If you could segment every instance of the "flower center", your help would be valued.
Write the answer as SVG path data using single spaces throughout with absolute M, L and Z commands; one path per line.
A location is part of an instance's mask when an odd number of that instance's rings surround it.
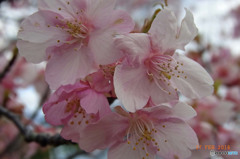
M 88 36 L 90 31 L 92 27 L 91 25 L 86 18 L 85 14 L 83 10 L 80 10 L 80 12 L 73 13 L 69 13 L 71 14 L 72 18 L 71 20 L 61 19 L 57 16 L 55 17 L 57 21 L 58 21 L 54 27 L 55 27 L 62 30 L 61 31 L 68 33 L 70 36 L 67 38 L 63 40 L 57 39 L 57 42 L 59 45 L 64 44 L 72 44 L 81 42 L 80 43 L 80 47 L 83 45 L 87 45 L 89 37 L 88 39 Z M 62 11 L 69 12 L 61 8 L 59 8 L 59 11 Z M 75 51 L 76 51 L 80 48 L 76 48 Z M 47 26 L 50 27 L 50 25 Z
M 80 21 L 76 20 L 72 22 L 68 21 L 66 23 L 67 28 L 63 29 L 68 32 L 72 37 L 82 39 L 86 38 L 88 33 L 88 29 L 84 24 L 83 25 Z
M 130 146 L 130 147 L 133 151 L 137 150 L 140 151 L 144 151 L 145 153 L 142 157 L 142 159 L 146 159 L 149 157 L 150 153 L 150 151 L 153 146 L 156 147 L 157 151 L 160 151 L 159 144 L 154 138 L 154 134 L 158 132 L 154 127 L 153 123 L 150 121 L 149 121 L 142 119 L 133 119 L 131 122 L 130 126 L 127 133 L 127 142 Z M 151 149 L 150 147 L 151 145 Z
M 146 59 L 144 63 L 148 70 L 147 71 L 147 75 L 150 82 L 154 81 L 163 91 L 166 91 L 168 86 L 170 86 L 172 77 L 182 78 L 186 79 L 187 77 L 184 72 L 182 68 L 181 68 L 183 65 L 184 64 L 177 61 L 170 56 L 168 55 L 160 55 L 156 54 L 158 55 L 153 55 L 153 56 L 147 59 Z M 170 96 L 171 94 L 171 92 L 167 92 L 169 93 Z M 175 91 L 177 91 L 177 88 L 175 88 Z
M 70 100 L 66 99 L 67 104 L 65 110 L 65 112 L 72 112 L 73 114 L 72 118 L 68 121 L 69 125 L 76 125 L 87 124 L 85 125 L 89 124 L 89 122 L 93 121 L 93 120 L 96 116 L 93 114 L 86 114 L 86 111 L 81 107 L 79 98 L 75 98 Z

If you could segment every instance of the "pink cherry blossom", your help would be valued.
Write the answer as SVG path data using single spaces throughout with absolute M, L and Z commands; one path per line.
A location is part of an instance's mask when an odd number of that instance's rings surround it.
M 56 91 L 44 105 L 43 107 L 43 111 L 45 114 L 45 118 L 47 122 L 55 126 L 60 125 L 64 125 L 61 134 L 65 139 L 70 139 L 75 142 L 78 142 L 80 133 L 82 129 L 84 129 L 87 125 L 92 123 L 98 120 L 98 119 L 111 112 L 107 99 L 103 94 L 96 91 L 86 84 L 80 82 L 73 85 L 68 85 L 62 86 L 58 89 Z
M 126 12 L 119 10 L 114 10 L 115 0 L 75 0 L 71 1 L 55 0 L 39 0 L 39 11 L 24 20 L 21 26 L 18 36 L 19 39 L 17 44 L 20 54 L 24 56 L 29 61 L 36 63 L 46 60 L 48 60 L 46 71 L 46 79 L 52 89 L 55 89 L 61 85 L 72 84 L 79 78 L 83 78 L 90 73 L 95 72 L 98 68 L 98 64 L 111 64 L 121 57 L 118 50 L 114 49 L 113 38 L 116 34 L 122 34 L 130 32 L 133 28 L 134 24 L 131 18 Z
M 205 121 L 215 125 L 215 124 L 222 125 L 230 120 L 235 114 L 234 109 L 233 111 L 234 105 L 234 103 L 230 101 L 224 100 L 220 100 L 218 99 L 214 96 L 210 96 L 208 97 L 203 98 L 200 100 L 196 101 L 196 110 L 198 114 L 197 118 L 201 121 Z
M 235 104 L 235 108 L 234 109 L 239 112 L 240 112 L 240 87 L 238 86 L 234 86 L 236 87 L 232 87 L 227 90 L 226 99 L 227 100 L 231 101 Z
M 193 128 L 196 133 L 199 140 L 199 144 L 197 145 L 195 150 L 192 150 L 192 156 L 188 158 L 191 159 L 205 159 L 209 158 L 209 151 L 204 148 L 205 145 L 215 145 L 215 141 L 214 128 L 212 125 L 207 122 L 202 121 L 198 120 L 196 120 L 196 117 L 188 122 L 192 128 Z M 200 144 L 201 146 L 202 144 L 202 148 L 199 147 Z
M 92 151 L 99 148 L 101 149 L 110 147 L 108 154 L 108 159 L 118 159 L 127 158 L 136 159 L 134 158 L 143 159 L 153 159 L 157 155 L 161 157 L 170 159 L 177 158 L 181 159 L 190 156 L 191 153 L 189 149 L 194 149 L 198 143 L 198 140 L 195 133 L 185 121 L 196 115 L 195 111 L 189 106 L 183 103 L 179 103 L 173 108 L 164 105 L 144 108 L 133 113 L 129 113 L 125 111 L 119 106 L 115 108 L 117 113 L 113 112 L 111 114 L 107 115 L 97 122 L 97 123 L 90 125 L 83 131 L 79 141 L 79 146 L 86 151 Z
M 209 74 L 197 63 L 181 54 L 174 53 L 176 49 L 184 49 L 184 46 L 194 38 L 197 34 L 197 29 L 193 21 L 193 17 L 190 11 L 186 10 L 186 15 L 183 20 L 180 28 L 177 27 L 177 20 L 172 11 L 166 8 L 158 14 L 153 22 L 149 32 L 149 34 L 138 33 L 134 33 L 117 37 L 115 41 L 118 48 L 121 49 L 126 57 L 121 64 L 116 67 L 114 78 L 114 84 L 117 97 L 121 100 L 128 111 L 134 112 L 134 111 L 142 108 L 151 99 L 155 105 L 159 105 L 160 103 L 178 99 L 178 92 L 181 92 L 185 96 L 191 98 L 198 98 L 209 95 L 213 92 L 213 86 L 212 88 L 213 81 Z
M 108 93 L 108 92 L 112 92 L 114 91 L 113 80 L 113 76 L 116 65 L 117 64 L 112 64 L 108 65 L 100 65 L 100 69 L 97 72 L 93 73 L 86 77 L 86 79 L 91 87 L 92 88 L 99 92 Z

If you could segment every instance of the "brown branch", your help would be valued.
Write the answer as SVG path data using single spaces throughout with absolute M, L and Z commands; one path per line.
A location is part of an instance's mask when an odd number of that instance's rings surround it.
M 0 115 L 2 115 L 4 116 L 13 122 L 19 130 L 21 134 L 24 138 L 26 142 L 35 142 L 41 145 L 42 146 L 50 145 L 55 146 L 66 144 L 76 144 L 68 140 L 63 139 L 59 134 L 54 135 L 52 136 L 48 134 L 42 133 L 38 134 L 30 130 L 21 123 L 19 117 L 15 114 L 9 111 L 5 108 L 1 106 L 0 107 Z
M 4 69 L 0 74 L 0 84 L 1 82 L 9 71 L 13 65 L 17 58 L 18 54 L 18 49 L 16 48 L 14 48 L 12 54 L 13 54 L 11 59 Z

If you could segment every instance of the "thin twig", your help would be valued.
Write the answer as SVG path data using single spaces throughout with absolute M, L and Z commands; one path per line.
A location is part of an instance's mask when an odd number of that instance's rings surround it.
M 1 82 L 9 71 L 13 65 L 17 58 L 18 54 L 18 49 L 16 48 L 14 48 L 12 54 L 13 54 L 11 59 L 4 69 L 0 74 L 0 84 Z
M 14 123 L 19 130 L 21 134 L 24 138 L 26 142 L 35 142 L 41 145 L 42 146 L 51 145 L 56 146 L 66 144 L 76 144 L 68 140 L 63 139 L 59 134 L 54 135 L 52 136 L 48 134 L 42 133 L 38 134 L 28 129 L 21 123 L 19 117 L 15 114 L 11 112 L 4 108 L 5 107 L 0 106 L 0 115 L 2 115 L 6 117 Z

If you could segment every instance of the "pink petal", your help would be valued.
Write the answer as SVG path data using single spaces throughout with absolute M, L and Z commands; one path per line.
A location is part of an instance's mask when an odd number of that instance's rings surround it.
M 84 150 L 88 152 L 92 151 L 96 149 L 102 149 L 106 148 L 111 145 L 120 140 L 122 140 L 126 132 L 125 132 L 129 125 L 128 120 L 128 119 L 119 115 L 115 113 L 111 113 L 103 118 L 98 122 L 96 124 L 92 124 L 87 127 L 86 128 L 82 133 L 79 142 L 79 146 Z
M 31 43 L 26 41 L 20 40 L 18 40 L 17 43 L 17 48 L 19 49 L 19 53 L 20 55 L 25 57 L 27 61 L 30 61 L 34 63 L 39 63 L 45 60 L 46 60 L 46 56 L 45 49 L 43 49 L 48 47 L 48 45 L 47 43 L 43 44 Z
M 70 1 L 56 0 L 50 0 L 52 1 L 46 0 L 42 0 L 38 2 L 38 6 L 39 10 L 50 10 L 62 15 L 63 16 L 66 18 L 69 18 L 75 15 L 77 16 L 76 12 L 80 12 L 80 10 L 82 10 L 86 9 L 86 0 L 74 0 Z
M 105 65 L 106 64 L 110 64 L 115 62 L 122 57 L 122 56 L 119 51 L 115 48 L 113 41 L 113 31 L 109 30 L 104 30 L 106 31 L 101 30 L 98 32 L 96 32 L 90 36 L 89 45 L 90 48 L 93 53 L 94 58 L 97 64 Z
M 154 119 L 163 119 L 171 117 L 173 117 L 172 111 L 171 107 L 164 105 L 166 104 L 161 104 L 163 105 L 148 107 L 143 108 L 145 109 L 141 109 L 136 113 L 141 114 L 148 114 L 148 116 Z
M 198 30 L 195 24 L 194 25 L 194 21 L 192 13 L 187 9 L 185 9 L 186 13 L 186 14 L 181 24 L 181 26 L 177 40 L 177 44 L 176 48 L 184 50 L 184 46 L 194 39 L 198 33 Z
M 198 140 L 196 135 L 192 128 L 187 124 L 181 120 L 176 118 L 170 118 L 162 122 L 160 126 L 159 125 L 157 129 L 158 131 L 154 137 L 155 139 L 159 144 L 160 151 L 158 151 L 158 155 L 164 158 L 166 158 L 173 159 L 177 157 L 180 159 L 184 159 L 190 156 L 192 152 L 188 149 L 195 149 L 198 144 Z M 166 125 L 163 129 L 162 125 Z
M 59 16 L 60 19 L 60 15 L 52 12 L 50 11 L 40 11 L 36 13 L 27 18 L 22 22 L 20 32 L 19 30 L 18 37 L 19 39 L 17 43 L 17 46 L 19 50 L 19 53 L 23 56 L 29 61 L 36 63 L 42 62 L 42 61 L 46 60 L 46 50 L 49 46 L 56 45 L 57 45 L 57 40 L 63 41 L 61 40 L 66 38 L 68 35 L 55 27 L 55 23 L 56 21 L 55 16 Z
M 73 142 L 78 142 L 80 137 L 79 128 L 75 126 L 65 125 L 62 129 L 60 134 L 63 138 L 67 140 L 71 140 Z
M 41 43 L 48 42 L 49 46 L 54 43 L 58 43 L 56 39 L 63 39 L 67 37 L 67 34 L 63 32 L 55 27 L 55 23 L 59 22 L 60 21 L 55 18 L 57 17 L 62 18 L 62 16 L 53 12 L 49 11 L 38 11 L 24 20 L 20 25 L 21 29 L 19 30 L 18 37 L 19 38 L 26 41 L 34 43 Z M 51 40 L 53 41 L 48 41 Z
M 187 103 L 180 102 L 179 103 L 175 105 L 172 109 L 172 112 L 175 116 L 180 118 L 184 120 L 188 120 L 192 118 L 197 115 L 196 111 L 189 105 L 185 104 Z
M 197 35 L 198 31 L 194 23 L 194 20 L 192 15 L 190 11 L 186 9 L 186 15 L 182 22 L 180 30 L 178 28 L 177 24 L 177 20 L 174 14 L 174 12 L 167 8 L 166 8 L 160 12 L 156 17 L 153 22 L 149 32 L 150 33 L 152 38 L 153 46 L 157 48 L 163 53 L 167 53 L 171 52 L 173 53 L 175 49 L 180 49 L 184 50 L 184 46 L 192 40 L 193 40 L 196 35 Z
M 111 18 L 112 18 L 111 30 L 113 30 L 119 34 L 121 34 L 128 33 L 134 29 L 134 26 L 135 24 L 131 17 L 127 12 L 119 10 L 115 10 L 117 11 L 114 11 Z
M 170 9 L 166 8 L 159 12 L 158 14 L 154 20 L 149 31 L 149 34 L 150 32 L 152 38 L 153 46 L 161 50 L 163 53 L 170 50 L 171 51 L 175 50 L 175 44 L 177 32 L 177 20 L 174 14 Z
M 146 76 L 145 74 L 146 70 L 142 67 L 138 67 L 134 68 L 120 65 L 116 67 L 114 75 L 114 81 L 115 91 L 117 96 L 127 110 L 131 112 L 135 112 L 135 111 L 144 107 L 147 103 L 149 99 L 149 81 Z
M 199 98 L 210 95 L 213 93 L 213 81 L 211 77 L 203 67 L 199 64 L 189 58 L 188 58 L 183 55 L 176 53 L 173 56 L 174 59 L 179 62 L 184 64 L 181 67 L 184 72 L 185 76 L 180 76 L 180 78 L 178 78 L 175 76 L 173 76 L 171 80 L 175 85 L 178 90 L 185 96 L 191 98 Z M 185 77 L 186 75 L 186 79 Z
M 61 136 L 68 140 L 70 140 L 74 142 L 79 142 L 79 141 L 81 134 L 86 127 L 90 124 L 94 123 L 95 121 L 99 119 L 98 116 L 92 116 L 92 114 L 84 114 L 85 117 L 83 117 L 83 114 L 75 113 L 75 115 L 70 119 L 68 121 L 64 126 L 64 127 L 61 132 Z
M 169 86 L 168 87 L 159 85 L 160 84 L 156 84 L 156 81 L 155 81 L 150 84 L 152 85 L 149 85 L 149 88 L 152 102 L 156 105 L 159 105 L 163 103 L 172 101 L 180 99 L 179 98 L 177 92 L 175 91 L 173 87 Z M 167 90 L 163 90 L 164 87 Z
M 142 159 L 144 158 L 155 159 L 156 156 L 154 152 L 153 154 L 152 151 L 148 152 L 148 157 L 146 151 L 141 149 L 144 147 L 140 145 L 136 146 L 136 150 L 133 150 L 133 147 L 129 144 L 126 143 L 128 142 L 118 142 L 109 149 L 108 155 L 108 159 Z
M 151 50 L 151 47 L 149 38 L 147 34 L 139 33 L 130 33 L 132 34 L 123 35 L 116 37 L 114 42 L 117 48 L 121 50 L 127 57 L 131 59 L 131 61 L 137 60 L 141 63 L 144 58 L 148 55 Z
M 99 1 L 93 0 L 88 0 L 87 2 L 87 6 L 86 15 L 92 22 L 96 28 L 100 28 L 104 26 L 108 26 L 112 21 L 112 18 L 111 18 L 113 10 L 115 6 L 116 0 L 97 0 Z
M 92 61 L 89 56 L 90 52 L 87 48 L 82 48 L 78 51 L 74 51 L 74 46 L 68 46 L 71 48 L 60 48 L 50 59 L 47 65 L 46 72 L 46 80 L 50 86 L 51 89 L 55 89 L 62 85 L 69 84 L 73 84 L 79 78 L 83 78 L 90 73 L 91 73 L 97 70 L 97 69 Z
M 102 94 L 95 91 L 91 89 L 89 89 L 85 91 L 81 95 L 82 97 L 80 103 L 82 107 L 88 114 L 92 113 L 96 114 L 98 111 L 100 116 L 101 117 L 111 112 L 111 111 L 107 98 Z
M 68 98 L 73 95 L 72 92 L 80 92 L 85 90 L 89 88 L 89 85 L 86 84 L 81 82 L 78 82 L 72 85 L 68 84 L 69 85 L 65 85 L 57 89 L 57 90 L 53 93 L 57 95 L 59 99 L 63 99 Z
M 234 107 L 234 103 L 229 101 L 220 101 L 220 102 L 214 109 L 213 107 L 212 113 L 212 117 L 214 120 L 215 121 L 219 124 L 225 124 L 223 123 L 227 122 L 236 114 L 233 109 Z
M 112 74 L 111 77 L 106 77 L 106 76 L 103 70 L 100 69 L 99 71 L 94 73 L 89 76 L 91 78 L 90 81 L 91 88 L 92 88 L 98 92 L 105 93 L 111 92 L 110 91 L 113 89 Z
M 178 99 L 178 97 L 176 93 L 173 88 L 167 88 L 170 90 L 165 91 L 157 85 L 154 81 L 150 82 L 147 75 L 146 70 L 145 68 L 136 66 L 137 67 L 133 67 L 122 65 L 120 65 L 116 67 L 114 77 L 114 81 L 115 91 L 117 96 L 127 110 L 131 112 L 135 112 L 135 111 L 144 107 L 147 103 L 150 98 L 155 105 L 159 105 L 162 103 L 167 102 Z M 169 91 L 172 93 L 169 96 Z
M 65 120 L 69 118 L 71 116 L 72 112 L 67 112 L 65 111 L 66 109 L 67 102 L 65 101 L 61 101 L 63 102 L 59 102 L 54 104 L 49 104 L 51 105 L 46 104 L 43 106 L 43 110 L 45 115 L 45 120 L 52 125 L 56 126 L 63 125 Z

